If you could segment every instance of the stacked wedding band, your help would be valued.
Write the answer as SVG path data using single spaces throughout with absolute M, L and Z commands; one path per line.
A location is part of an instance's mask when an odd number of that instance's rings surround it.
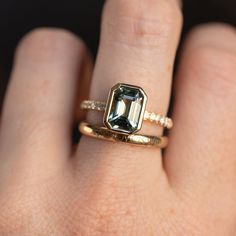
M 79 128 L 81 133 L 88 136 L 105 140 L 116 142 L 121 142 L 143 146 L 152 146 L 162 148 L 166 147 L 168 141 L 166 137 L 150 136 L 136 133 L 141 130 L 143 121 L 149 121 L 165 128 L 169 129 L 173 127 L 173 123 L 171 119 L 162 115 L 146 111 L 147 96 L 143 89 L 137 86 L 120 83 L 111 88 L 107 102 L 93 101 L 86 100 L 81 103 L 81 109 L 104 112 L 104 116 L 103 120 L 105 127 L 88 124 L 84 122 L 81 123 Z
M 81 122 L 79 129 L 80 129 L 80 132 L 86 135 L 91 137 L 109 141 L 114 142 L 118 142 L 127 143 L 140 146 L 152 147 L 163 148 L 167 146 L 168 139 L 165 137 L 161 137 L 153 136 L 138 134 L 124 135 L 120 133 L 116 133 L 111 130 L 106 128 L 107 127 L 101 127 L 94 125 L 89 124 L 85 122 Z

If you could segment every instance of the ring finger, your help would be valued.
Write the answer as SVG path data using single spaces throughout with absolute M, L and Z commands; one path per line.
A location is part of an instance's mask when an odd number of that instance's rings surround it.
M 170 96 L 172 74 L 173 66 L 181 28 L 181 17 L 180 8 L 177 0 L 149 0 L 147 1 L 135 0 L 126 1 L 122 0 L 115 1 L 111 0 L 106 3 L 104 10 L 100 48 L 93 78 L 90 97 L 92 100 L 105 101 L 110 88 L 117 83 L 122 82 L 139 86 L 143 88 L 149 97 L 149 101 L 147 105 L 147 110 L 157 112 L 164 115 L 167 113 Z M 78 165 L 80 176 L 87 173 L 95 173 L 91 177 L 97 178 L 97 173 L 104 173 L 105 176 L 112 174 L 116 180 L 120 180 L 121 187 L 126 183 L 125 176 L 133 183 L 138 180 L 144 188 L 147 184 L 147 180 L 151 184 L 162 175 L 162 163 L 160 150 L 140 148 L 118 143 L 110 143 L 86 137 L 83 137 L 78 149 Z M 154 126 L 156 125 L 144 123 L 142 132 L 153 135 L 161 135 L 163 130 Z M 88 117 L 89 123 L 101 123 L 101 116 L 94 112 L 90 112 Z M 142 183 L 138 177 L 142 175 Z M 103 178 L 105 181 L 112 178 Z

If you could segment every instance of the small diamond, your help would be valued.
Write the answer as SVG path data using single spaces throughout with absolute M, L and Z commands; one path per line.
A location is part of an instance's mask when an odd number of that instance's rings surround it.
M 155 121 L 156 117 L 155 113 L 151 113 L 150 117 L 150 121 L 153 122 Z
M 160 119 L 160 115 L 156 115 L 155 122 L 158 123 L 159 123 Z
M 163 127 L 165 123 L 165 117 L 161 117 L 160 122 L 160 123 Z

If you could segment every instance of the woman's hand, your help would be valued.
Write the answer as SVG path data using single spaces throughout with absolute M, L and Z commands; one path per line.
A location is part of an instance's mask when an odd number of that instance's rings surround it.
M 77 235 L 90 236 L 97 235 L 184 236 L 234 236 L 236 232 L 236 105 L 236 31 L 232 27 L 221 24 L 213 24 L 200 26 L 192 32 L 184 43 L 176 76 L 173 113 L 174 127 L 169 134 L 170 142 L 164 154 L 159 150 L 114 143 L 83 137 L 75 151 L 71 143 L 71 128 L 81 100 L 89 97 L 88 92 L 91 87 L 90 99 L 105 100 L 109 89 L 119 81 L 140 86 L 145 89 L 149 97 L 148 110 L 164 114 L 168 111 L 173 72 L 173 67 L 181 30 L 182 19 L 180 5 L 176 0 L 108 0 L 104 9 L 100 47 L 91 85 L 83 74 L 90 74 L 92 67 L 84 45 L 81 41 L 66 31 L 54 29 L 38 29 L 27 35 L 21 42 L 17 50 L 15 62 L 8 91 L 5 99 L 0 134 L 0 236 L 30 236 L 34 235 L 67 236 Z M 152 125 L 144 124 L 142 133 L 161 135 L 163 130 Z M 88 121 L 94 123 L 101 122 L 101 115 L 89 112 Z

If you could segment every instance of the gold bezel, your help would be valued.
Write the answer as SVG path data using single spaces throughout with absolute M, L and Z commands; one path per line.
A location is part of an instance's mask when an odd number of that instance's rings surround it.
M 122 133 L 131 134 L 136 133 L 141 130 L 144 117 L 145 109 L 146 111 L 146 106 L 148 98 L 146 94 L 142 88 L 141 87 L 123 83 L 119 83 L 112 87 L 109 93 L 106 105 L 103 121 L 105 126 L 109 129 L 110 129 L 117 133 Z M 137 128 L 135 131 L 131 132 L 120 131 L 113 129 L 110 125 L 108 121 L 110 112 L 111 112 L 112 102 L 113 102 L 115 90 L 119 89 L 121 87 L 127 87 L 139 90 L 140 92 L 143 96 L 143 102 L 141 112 L 139 119 Z

